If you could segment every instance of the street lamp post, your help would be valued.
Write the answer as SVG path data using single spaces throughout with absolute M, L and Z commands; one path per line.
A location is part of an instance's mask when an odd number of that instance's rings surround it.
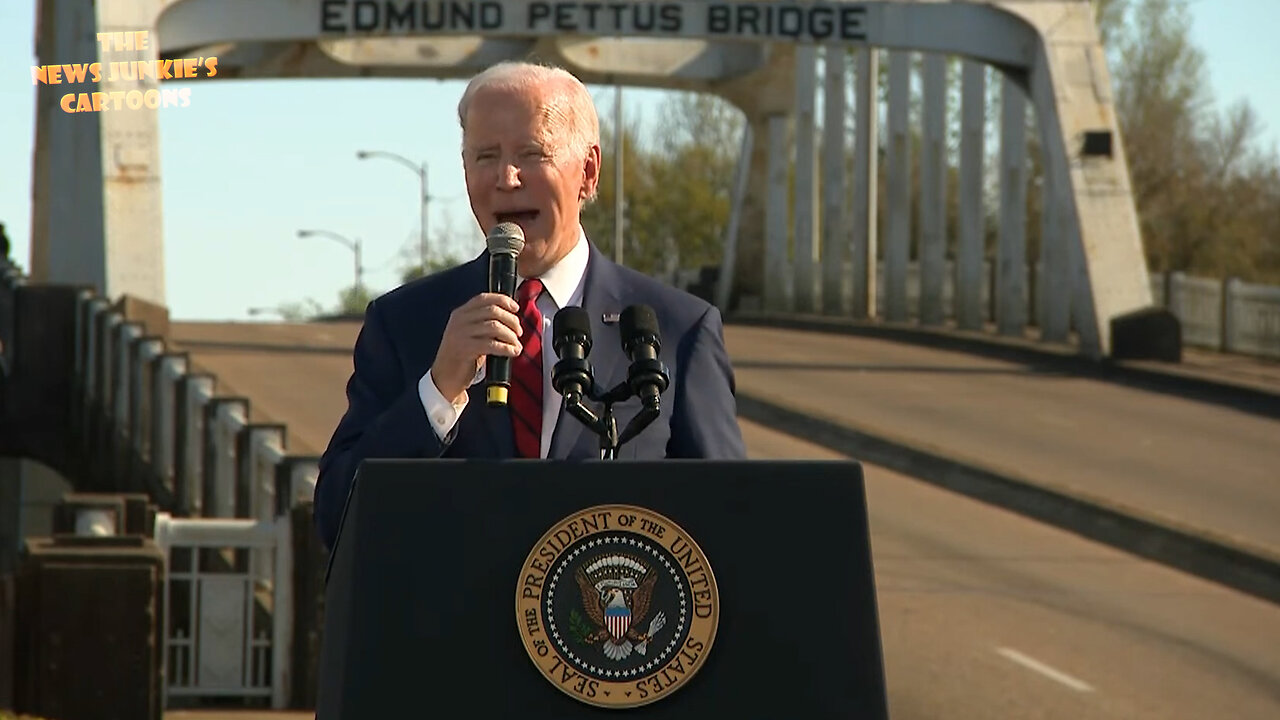
M 398 162 L 412 170 L 419 176 L 421 197 L 420 242 L 420 260 L 423 274 L 427 275 L 428 245 L 428 210 L 430 197 L 428 193 L 428 165 L 425 161 L 419 165 L 404 157 L 393 153 L 380 151 L 362 151 L 357 151 L 357 158 L 361 160 L 380 157 Z
M 332 239 L 344 245 L 354 252 L 354 271 L 355 287 L 358 293 L 363 290 L 362 244 L 359 239 L 352 240 L 333 232 L 325 230 L 298 230 L 296 235 L 300 238 L 305 238 L 313 236 L 320 236 Z

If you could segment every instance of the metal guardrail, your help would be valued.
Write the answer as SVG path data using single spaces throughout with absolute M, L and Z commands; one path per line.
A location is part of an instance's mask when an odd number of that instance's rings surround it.
M 66 440 L 37 448 L 27 436 L 9 443 L 10 450 L 59 453 L 54 458 L 82 492 L 146 493 L 160 512 L 153 539 L 165 552 L 165 608 L 161 632 L 165 672 L 164 698 L 235 696 L 268 700 L 272 707 L 306 707 L 314 694 L 319 585 L 314 567 L 324 559 L 308 522 L 320 458 L 289 454 L 284 426 L 251 424 L 249 400 L 220 394 L 215 377 L 196 373 L 189 357 L 91 291 L 29 285 L 18 267 L 0 257 L 0 368 L 23 373 L 0 378 L 1 394 L 7 427 L 21 428 L 25 417 L 41 423 L 39 432 L 55 430 Z M 29 390 L 45 382 L 56 396 L 41 399 Z M 43 376 L 39 368 L 41 352 L 57 352 Z M 37 344 L 48 340 L 49 349 L 15 346 L 29 339 Z M 52 307 L 63 316 L 40 317 Z M 226 632 L 227 621 L 244 632 Z
M 1182 272 L 1164 273 L 1151 272 L 1150 277 L 1154 304 L 1169 310 L 1182 323 L 1182 345 L 1251 356 L 1280 358 L 1280 286 L 1247 283 L 1237 278 L 1217 279 L 1189 276 Z M 1031 265 L 1020 282 L 1029 326 L 1043 326 L 1044 306 L 1040 291 L 1044 287 L 1042 266 Z M 708 298 L 715 285 L 713 278 L 718 267 L 680 270 L 659 275 L 660 279 Z M 994 264 L 987 259 L 982 268 L 983 284 L 979 292 L 982 322 L 993 323 L 997 320 L 996 295 L 992 290 L 997 287 Z M 956 316 L 955 261 L 946 260 L 940 293 L 944 320 L 954 320 Z M 919 262 L 909 262 L 906 271 L 906 302 L 910 317 L 918 319 L 921 283 Z M 886 297 L 883 263 L 877 265 L 876 295 L 878 308 L 883 307 Z M 759 300 L 744 298 L 743 311 L 759 311 Z M 846 283 L 843 307 L 852 308 L 852 288 Z M 845 276 L 851 276 L 853 265 L 846 263 Z
M 157 514 L 155 539 L 166 558 L 167 577 L 163 599 L 164 616 L 176 620 L 166 623 L 163 633 L 167 671 L 164 695 L 166 707 L 175 697 L 268 697 L 273 708 L 285 708 L 289 704 L 294 621 L 293 582 L 273 580 L 293 577 L 292 527 L 289 514 L 268 520 L 205 518 L 174 518 L 165 512 Z M 229 549 L 249 555 L 249 567 L 209 567 L 208 558 L 224 559 L 215 553 Z M 266 619 L 254 611 L 254 600 L 269 607 Z M 206 619 L 216 619 L 217 632 L 208 632 Z
M 1152 291 L 1156 302 L 1170 310 L 1182 323 L 1184 345 L 1198 346 L 1223 352 L 1280 358 L 1280 286 L 1247 283 L 1233 277 L 1222 280 L 1190 276 L 1180 272 L 1152 275 Z
M 216 377 L 193 372 L 187 354 L 170 350 L 162 338 L 147 335 L 143 325 L 128 320 L 103 299 L 83 290 L 77 299 L 74 420 L 86 453 L 99 454 L 94 464 L 111 468 L 121 489 L 149 489 L 160 507 L 176 515 L 272 520 L 298 504 L 311 501 L 318 472 L 318 457 L 290 455 L 286 450 L 284 426 L 249 423 L 249 399 L 218 395 Z
M 156 525 L 156 541 L 165 551 L 167 577 L 165 611 L 181 615 L 185 634 L 165 631 L 166 699 L 188 696 L 268 697 L 273 708 L 287 707 L 291 697 L 294 618 L 292 520 L 294 507 L 312 502 L 320 458 L 287 453 L 285 426 L 250 423 L 250 400 L 219 394 L 215 377 L 195 372 L 187 354 L 175 351 L 90 291 L 77 295 L 72 427 L 104 490 L 148 492 L 162 511 Z M 244 655 L 211 651 L 233 640 L 213 634 L 200 643 L 203 624 L 216 621 L 224 626 L 228 618 L 209 614 L 241 605 L 245 614 L 232 624 L 249 634 Z M 211 570 L 202 564 L 210 551 L 225 559 L 222 567 Z M 270 631 L 263 629 L 254 611 L 255 605 L 270 613 Z M 170 591 L 177 584 L 189 602 L 170 604 Z M 248 563 L 242 567 L 236 556 L 247 551 Z M 233 597 L 258 599 L 254 602 L 228 600 Z

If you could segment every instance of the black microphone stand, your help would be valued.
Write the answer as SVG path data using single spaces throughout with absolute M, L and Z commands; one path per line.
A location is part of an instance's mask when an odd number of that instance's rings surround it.
M 634 394 L 630 380 L 622 382 L 606 391 L 595 382 L 589 363 L 584 360 L 559 360 L 552 374 L 557 379 L 570 374 L 590 388 L 585 397 L 594 402 L 603 403 L 603 412 L 599 417 L 583 403 L 583 394 L 572 391 L 563 394 L 563 408 L 600 438 L 600 456 L 602 460 L 615 460 L 620 447 L 641 432 L 661 414 L 660 394 L 646 400 L 640 411 L 619 435 L 616 418 L 613 413 L 613 404 L 632 398 Z M 664 366 L 660 368 L 663 378 L 668 377 Z

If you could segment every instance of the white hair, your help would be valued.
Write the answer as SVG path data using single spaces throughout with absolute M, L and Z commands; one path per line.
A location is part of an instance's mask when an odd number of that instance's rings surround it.
M 576 158 L 585 158 L 590 148 L 600 143 L 599 119 L 592 97 L 583 83 L 564 68 L 520 61 L 507 61 L 493 65 L 473 77 L 468 84 L 458 104 L 458 118 L 465 139 L 468 108 L 475 95 L 484 89 L 498 89 L 512 91 L 541 88 L 547 95 L 543 109 L 544 119 L 549 127 L 556 128 L 558 137 L 562 140 L 557 152 L 570 152 Z

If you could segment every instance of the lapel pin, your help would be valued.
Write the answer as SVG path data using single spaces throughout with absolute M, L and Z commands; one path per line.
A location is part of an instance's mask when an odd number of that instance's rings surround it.
M 620 320 L 620 313 L 604 313 L 602 319 L 605 324 L 617 324 Z

